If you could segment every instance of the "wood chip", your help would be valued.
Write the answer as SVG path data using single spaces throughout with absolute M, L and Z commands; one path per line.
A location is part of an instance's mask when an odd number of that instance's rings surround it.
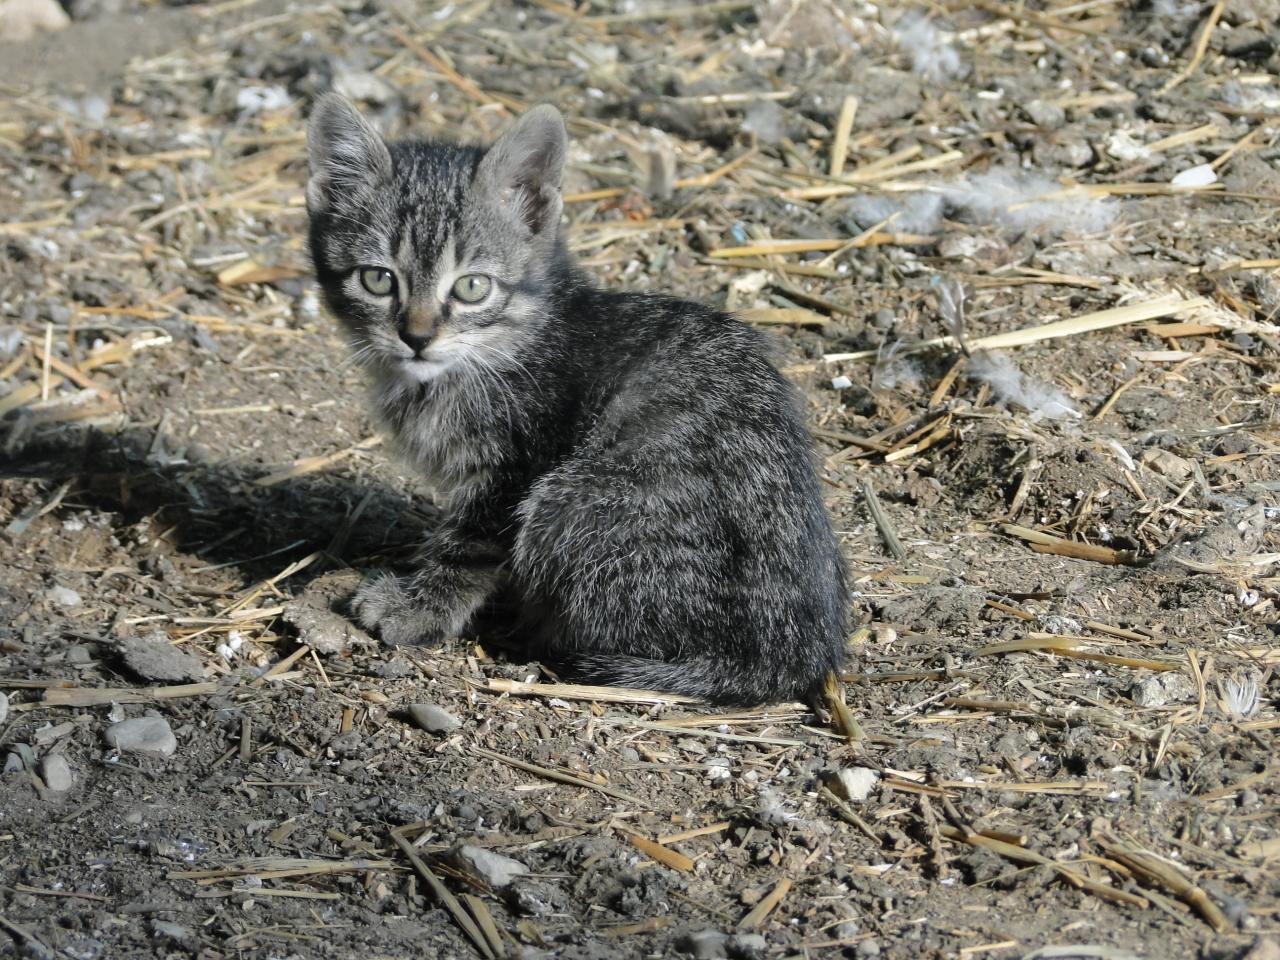
M 1035 552 L 1048 553 L 1113 565 L 1139 565 L 1140 561 L 1132 551 L 1122 550 L 1096 545 L 1075 542 L 1040 531 L 1013 524 L 1001 524 L 1003 531 L 1027 542 Z
M 629 842 L 648 857 L 678 871 L 691 872 L 695 862 L 690 858 L 661 844 L 647 838 L 636 835 L 628 835 Z
M 112 703 L 144 703 L 160 700 L 213 695 L 219 691 L 219 684 L 215 682 L 200 682 L 173 686 L 128 688 L 86 688 L 52 687 L 45 690 L 41 702 L 48 705 L 65 706 L 91 706 Z
M 1005 349 L 1053 339 L 1063 338 L 1182 313 L 1209 306 L 1211 301 L 1200 297 L 1187 299 L 1176 293 L 1170 293 L 1147 301 L 1087 314 L 1077 317 L 967 341 L 971 351 Z M 882 353 L 879 349 L 825 355 L 823 359 L 828 363 L 874 359 Z M 910 353 L 941 346 L 960 347 L 951 335 L 904 346 L 901 352 Z
M 792 886 L 792 881 L 785 877 L 780 879 L 772 891 L 763 898 L 759 902 L 738 924 L 739 929 L 746 930 L 754 930 L 761 927 L 769 915 L 781 902 Z
M 603 784 L 598 783 L 578 775 L 531 763 L 478 747 L 471 747 L 472 752 L 478 755 L 535 775 L 569 785 L 589 789 L 640 808 L 644 808 L 644 802 L 625 792 Z

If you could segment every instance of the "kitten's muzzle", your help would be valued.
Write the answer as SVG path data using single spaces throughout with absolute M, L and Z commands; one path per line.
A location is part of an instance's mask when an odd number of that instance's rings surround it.
M 412 350 L 415 357 L 421 354 L 436 336 L 439 316 L 433 311 L 419 308 L 408 311 L 402 319 L 398 329 L 399 338 Z

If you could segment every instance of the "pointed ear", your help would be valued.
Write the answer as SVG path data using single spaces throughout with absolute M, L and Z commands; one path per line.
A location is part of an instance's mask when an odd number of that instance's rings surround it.
M 332 207 L 339 198 L 355 190 L 390 178 L 392 169 L 391 158 L 385 143 L 373 128 L 347 99 L 331 92 L 318 100 L 311 113 L 307 134 L 310 174 L 306 192 L 308 211 L 315 213 Z
M 516 120 L 487 151 L 477 169 L 476 184 L 485 193 L 497 198 L 502 205 L 512 210 L 535 235 L 557 227 L 562 206 L 561 185 L 567 142 L 564 122 L 556 107 L 544 104 L 532 108 Z

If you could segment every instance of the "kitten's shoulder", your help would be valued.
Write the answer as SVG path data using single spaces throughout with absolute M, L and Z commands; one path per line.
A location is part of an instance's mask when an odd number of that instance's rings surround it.
M 746 324 L 733 315 L 696 301 L 663 294 L 619 292 L 595 289 L 591 292 L 595 298 L 591 311 L 612 325 L 633 330 L 641 329 L 654 336 L 701 342 L 710 339 L 723 346 L 726 339 L 743 347 L 771 354 L 775 351 L 770 338 Z

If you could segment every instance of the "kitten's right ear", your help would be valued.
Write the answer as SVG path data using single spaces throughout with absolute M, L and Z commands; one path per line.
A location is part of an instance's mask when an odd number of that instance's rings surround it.
M 392 171 L 391 157 L 385 143 L 371 125 L 345 97 L 331 92 L 319 99 L 312 110 L 307 132 L 310 175 L 306 192 L 308 211 L 315 213 L 332 207 L 337 198 L 359 188 L 389 179 Z

